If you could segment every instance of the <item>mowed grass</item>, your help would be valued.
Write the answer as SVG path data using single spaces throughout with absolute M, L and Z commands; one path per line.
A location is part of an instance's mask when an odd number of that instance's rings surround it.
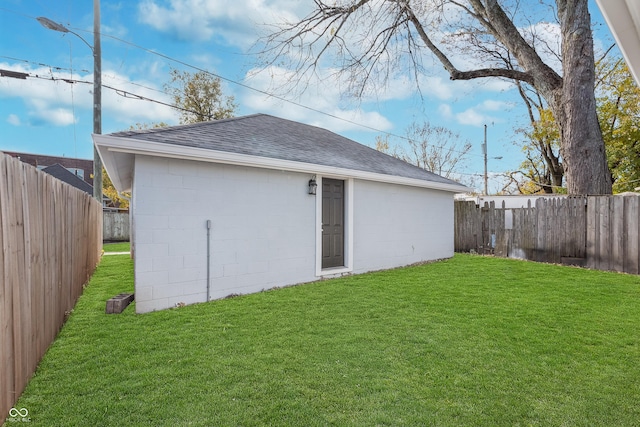
M 635 426 L 640 420 L 640 277 L 462 254 L 441 262 L 314 283 L 137 316 L 131 306 L 121 315 L 104 315 L 105 300 L 118 293 L 133 290 L 131 261 L 127 255 L 104 257 L 91 282 L 16 407 L 28 409 L 32 425 L 97 426 L 250 426 L 259 425 L 326 426 L 423 425 L 432 426 Z
M 118 242 L 116 243 L 107 243 L 103 244 L 103 249 L 105 253 L 114 252 L 129 252 L 130 250 L 130 242 Z

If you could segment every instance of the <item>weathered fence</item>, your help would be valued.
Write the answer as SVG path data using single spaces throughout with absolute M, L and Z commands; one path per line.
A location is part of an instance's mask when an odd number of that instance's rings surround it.
M 0 152 L 0 277 L 2 281 L 0 285 L 0 420 L 4 420 L 35 370 L 38 363 L 64 322 L 99 260 L 102 242 L 102 221 L 100 204 L 87 194 Z
M 455 251 L 460 252 L 476 251 L 480 253 L 491 253 L 497 256 L 519 258 L 543 262 L 560 263 L 586 266 L 590 268 L 640 274 L 640 232 L 638 224 L 640 220 L 640 195 L 631 195 L 575 197 L 538 199 L 535 206 L 516 209 L 506 209 L 502 206 L 496 207 L 493 202 L 480 208 L 473 202 L 455 202 Z
M 130 227 L 129 212 L 115 211 L 103 211 L 103 237 L 104 241 L 130 241 Z

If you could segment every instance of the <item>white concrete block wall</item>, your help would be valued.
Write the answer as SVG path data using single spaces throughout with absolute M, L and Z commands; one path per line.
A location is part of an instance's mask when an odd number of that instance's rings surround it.
M 354 259 L 353 272 L 358 273 L 407 265 L 418 262 L 451 257 L 454 252 L 454 230 L 453 197 L 451 193 L 421 188 L 359 180 L 355 180 L 353 193 L 354 201 Z
M 307 194 L 307 185 L 310 175 L 304 174 L 166 158 L 137 156 L 135 164 L 134 205 L 135 225 L 134 229 L 136 306 L 139 313 L 173 307 L 178 303 L 204 302 L 206 298 L 207 266 L 207 239 L 206 220 L 212 220 L 211 241 L 211 300 L 232 294 L 256 292 L 265 289 L 315 280 L 315 198 Z
M 305 174 L 157 157 L 136 156 L 133 189 L 133 242 L 135 249 L 135 283 L 137 312 L 141 313 L 173 307 L 179 303 L 189 304 L 206 301 L 207 265 L 207 246 L 206 221 L 211 219 L 211 299 L 316 280 L 316 198 L 307 194 L 307 184 L 311 174 Z M 358 180 L 353 180 L 353 273 L 403 266 L 417 262 L 453 256 L 453 198 L 451 193 L 412 187 Z

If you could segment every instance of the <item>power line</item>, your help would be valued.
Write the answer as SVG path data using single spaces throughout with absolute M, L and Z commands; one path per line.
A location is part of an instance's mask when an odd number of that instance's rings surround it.
M 279 100 L 338 120 L 393 137 L 410 142 L 413 142 L 411 138 L 385 131 L 360 123 L 320 110 L 263 90 L 255 88 L 244 83 L 225 77 L 221 75 L 172 57 L 157 51 L 149 49 L 126 40 L 110 35 L 104 35 L 104 36 L 157 56 L 207 74 L 233 84 Z M 455 150 L 449 150 L 452 152 L 464 155 L 468 155 L 478 157 L 483 157 L 483 155 L 476 154 Z
M 29 64 L 47 68 L 49 68 L 51 72 L 52 70 L 59 71 L 79 72 L 90 73 L 90 71 L 83 69 L 77 70 L 77 69 L 54 66 L 47 64 L 30 60 L 12 57 L 8 56 L 0 55 L 0 58 L 3 58 L 15 61 L 22 62 Z M 120 81 L 121 82 L 153 91 L 164 94 L 168 94 L 166 91 L 151 87 L 147 86 L 134 82 L 123 79 L 111 74 L 103 73 L 103 77 L 107 77 L 111 79 Z
M 179 110 L 191 113 L 197 113 L 196 111 L 190 110 L 179 106 L 154 99 L 141 95 L 122 89 L 117 88 L 103 83 L 102 86 L 115 92 L 119 95 L 125 98 L 147 101 L 170 107 Z M 51 81 L 62 81 L 71 84 L 79 83 L 80 84 L 93 84 L 93 81 L 88 81 L 69 78 L 58 77 L 50 76 L 52 77 L 47 77 L 31 73 L 19 73 L 21 76 L 13 78 L 22 78 L 28 77 Z M 1 74 L 2 77 L 13 77 L 13 76 Z
M 218 74 L 159 52 L 120 38 L 115 36 L 101 33 L 102 38 L 106 37 L 149 53 L 184 66 L 207 74 L 215 77 L 219 79 L 244 88 L 264 95 L 329 117 L 386 135 L 403 140 L 411 142 L 411 138 L 385 131 L 332 114 L 303 104 L 269 92 L 264 90 L 258 89 L 246 84 Z M 477 157 L 483 157 L 482 155 L 454 150 L 449 150 L 455 153 Z M 0 7 L 0 10 L 4 10 L 13 13 L 19 14 L 32 19 L 36 18 Z M 85 29 L 73 27 L 69 25 L 68 28 L 82 32 L 87 32 Z M 144 88 L 158 91 L 158 90 L 139 85 Z M 182 108 L 174 107 L 175 108 L 191 112 Z M 137 85 L 137 84 L 130 82 L 132 84 Z
M 0 55 L 0 58 L 3 58 L 11 60 L 39 66 L 51 69 L 51 70 L 62 71 L 68 71 L 72 72 L 75 71 L 71 68 L 69 68 L 54 66 L 30 60 L 17 58 L 8 56 Z M 89 73 L 89 71 L 87 70 L 75 70 L 78 71 Z
M 400 136 L 392 134 L 370 126 L 355 122 L 335 115 L 300 103 L 266 91 L 258 89 L 241 82 L 225 77 L 221 75 L 172 57 L 157 51 L 152 50 L 120 38 L 114 36 L 106 35 L 103 37 L 106 37 L 118 41 L 149 53 L 179 64 L 210 75 L 222 80 L 259 93 L 302 108 L 339 120 L 374 131 L 405 139 L 407 139 Z
M 129 99 L 133 99 L 151 102 L 166 106 L 175 109 L 191 113 L 198 113 L 196 112 L 179 106 L 154 99 L 141 95 L 122 89 L 117 88 L 103 83 L 102 86 L 113 91 L 120 96 Z M 81 80 L 61 77 L 54 77 L 53 74 L 49 77 L 31 73 L 17 73 L 21 75 L 17 77 L 0 73 L 0 77 L 10 77 L 23 79 L 27 77 L 57 82 L 60 81 L 71 84 L 93 84 L 92 81 Z M 482 177 L 485 175 L 478 173 L 455 172 L 454 175 L 473 177 Z M 496 176 L 491 176 L 490 180 L 497 180 Z M 145 88 L 147 87 L 140 85 L 138 85 Z
M 103 83 L 102 86 L 115 92 L 120 96 L 129 99 L 141 100 L 155 103 L 179 110 L 191 113 L 197 113 L 196 111 L 187 109 L 179 106 L 161 101 L 141 95 L 122 89 L 117 88 Z M 55 77 L 52 75 L 49 77 L 41 76 L 36 74 L 22 73 L 28 77 L 51 81 L 62 81 L 71 84 L 79 83 L 82 84 L 93 84 L 92 81 L 81 80 L 61 77 Z M 476 173 L 468 173 L 456 172 L 457 174 L 471 176 L 476 176 L 480 177 L 484 175 Z M 148 88 L 146 86 L 138 85 L 144 88 Z
M 107 36 L 124 43 L 178 63 L 221 79 L 281 100 L 319 113 L 324 115 L 378 132 L 389 136 L 410 142 L 414 141 L 410 138 L 384 131 L 324 112 L 287 99 L 247 85 L 198 67 L 151 50 L 112 36 Z M 103 86 L 117 92 L 122 92 L 121 96 L 126 98 L 128 94 L 137 99 L 154 102 L 187 112 L 196 113 L 195 111 L 190 110 L 129 92 L 128 91 L 103 84 Z M 53 66 L 46 64 L 13 57 L 0 56 L 6 58 L 27 63 L 34 64 L 54 70 L 74 71 L 67 68 Z M 165 91 L 147 86 L 137 83 L 120 79 L 113 75 L 103 74 L 116 80 L 129 84 L 160 93 L 167 94 Z M 35 75 L 29 75 L 33 77 L 47 80 L 58 81 L 62 80 L 71 83 L 92 83 L 84 81 L 60 78 L 45 78 Z M 450 151 L 455 153 L 477 157 L 482 157 L 482 155 L 450 149 Z M 438 145 L 433 144 L 438 149 L 442 149 L 446 145 Z
M 209 71 L 169 56 L 157 51 L 138 45 L 134 43 L 111 35 L 100 33 L 101 37 L 112 39 L 168 60 L 199 71 L 209 74 L 222 80 L 236 85 L 262 94 L 320 114 L 377 132 L 384 133 L 388 135 L 403 139 L 407 138 L 397 135 L 366 125 L 347 119 L 335 115 L 285 98 L 251 86 Z M 0 7 L 0 10 L 18 14 L 33 19 L 37 18 Z M 68 28 L 76 31 L 87 32 L 85 29 L 68 26 Z
M 148 90 L 153 91 L 167 95 L 170 95 L 165 91 L 160 89 L 154 88 L 137 83 L 132 81 L 119 78 L 114 75 L 107 74 L 103 73 L 103 77 L 106 76 L 114 80 L 117 80 L 126 84 L 127 84 L 143 88 Z

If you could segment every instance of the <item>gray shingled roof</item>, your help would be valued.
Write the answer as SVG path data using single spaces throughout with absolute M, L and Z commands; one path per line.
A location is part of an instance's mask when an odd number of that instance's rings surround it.
M 246 116 L 180 126 L 113 133 L 112 136 L 168 144 L 278 159 L 403 177 L 448 184 L 460 184 L 412 165 L 324 129 L 264 114 Z
M 91 195 L 93 194 L 93 187 L 60 164 L 56 163 L 56 164 L 43 168 L 42 171 L 64 182 L 73 186 L 78 189 L 83 191 Z

